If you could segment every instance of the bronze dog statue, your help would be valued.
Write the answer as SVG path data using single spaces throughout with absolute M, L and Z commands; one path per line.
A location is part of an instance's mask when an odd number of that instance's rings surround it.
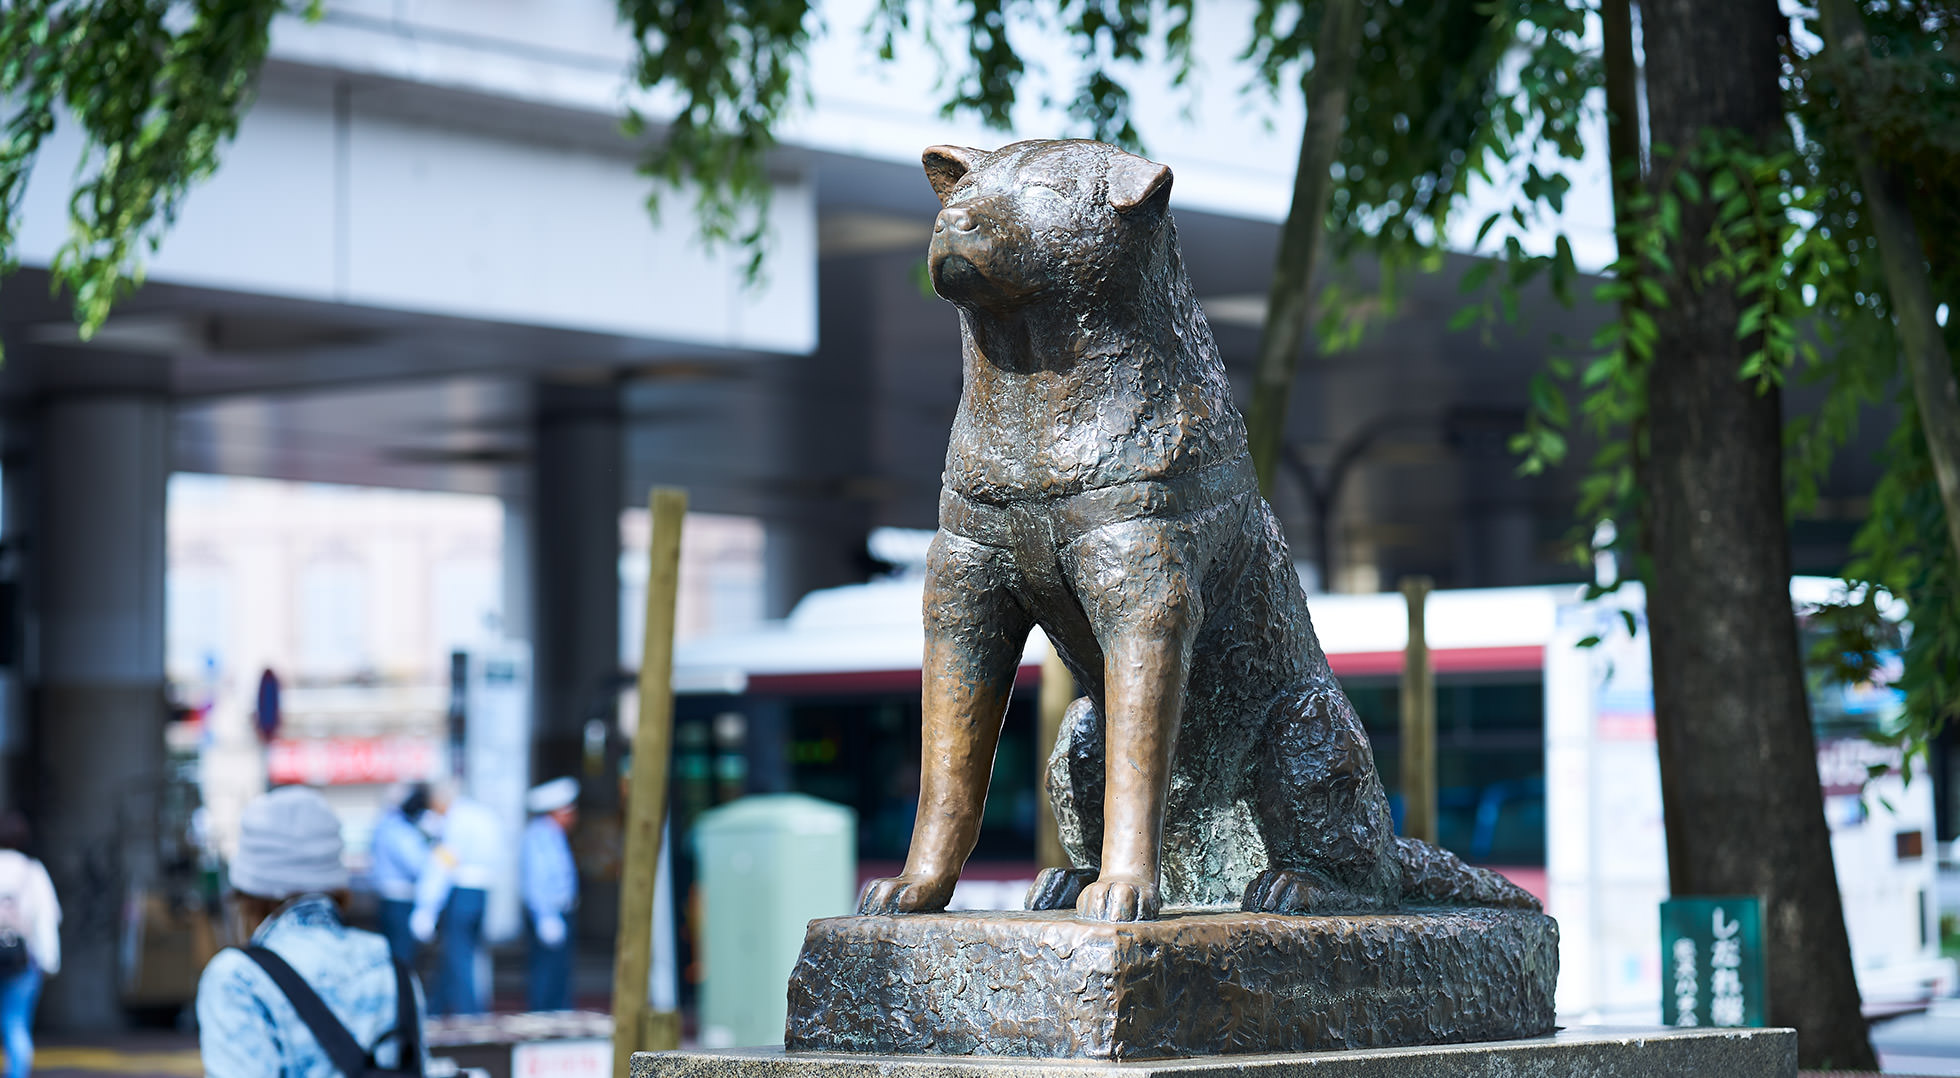
M 975 843 L 1004 710 L 1028 632 L 1039 623 L 1087 695 L 1072 704 L 1049 766 L 1049 789 L 1072 866 L 1046 868 L 1027 897 L 1029 909 L 1074 908 L 1102 920 L 1155 919 L 1164 904 L 1296 913 L 1378 910 L 1409 901 L 1537 907 L 1530 894 L 1435 847 L 1395 836 L 1367 737 L 1320 650 L 1284 540 L 1256 481 L 1222 361 L 1184 270 L 1168 205 L 1170 169 L 1098 142 L 1021 142 L 993 152 L 940 145 L 924 152 L 925 171 L 942 204 L 928 255 L 933 287 L 960 310 L 965 381 L 945 467 L 940 524 L 926 567 L 922 797 L 904 873 L 866 886 L 860 913 L 942 910 Z

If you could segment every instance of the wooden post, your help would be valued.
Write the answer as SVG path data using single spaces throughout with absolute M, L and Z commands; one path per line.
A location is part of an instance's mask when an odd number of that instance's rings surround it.
M 672 667 L 681 534 L 687 502 L 685 490 L 655 487 L 650 494 L 651 530 L 642 659 L 638 681 L 638 715 L 626 807 L 624 860 L 621 877 L 613 991 L 613 1075 L 626 1078 L 632 1052 L 678 1048 L 678 1022 L 648 1010 L 648 988 L 654 895 L 666 805 L 673 718 Z
M 1407 603 L 1408 633 L 1400 691 L 1401 786 L 1404 800 L 1404 835 L 1432 843 L 1437 842 L 1436 702 L 1435 689 L 1426 637 L 1425 622 L 1426 599 L 1434 584 L 1428 576 L 1404 577 L 1399 585 Z
M 1038 701 L 1036 754 L 1036 786 L 1038 813 L 1037 867 L 1063 867 L 1069 864 L 1061 844 L 1057 822 L 1047 792 L 1047 764 L 1059 734 L 1066 709 L 1076 696 L 1073 677 L 1051 644 L 1043 661 Z

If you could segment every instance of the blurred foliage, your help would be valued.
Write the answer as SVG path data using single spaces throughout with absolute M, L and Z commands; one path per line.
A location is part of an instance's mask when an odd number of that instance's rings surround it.
M 1599 83 L 1598 61 L 1583 45 L 1586 10 L 1563 0 L 1367 0 L 1360 63 L 1353 85 L 1329 223 L 1338 255 L 1370 250 L 1392 271 L 1411 265 L 1434 265 L 1444 223 L 1474 176 L 1495 184 L 1520 183 L 1528 201 L 1509 217 L 1520 227 L 1541 207 L 1556 214 L 1571 183 L 1551 162 L 1577 160 L 1584 93 Z M 947 116 L 972 116 L 997 129 L 1009 129 L 1030 72 L 1024 49 L 1032 38 L 1061 38 L 1078 62 L 1067 96 L 1039 102 L 1064 109 L 1076 134 L 1146 151 L 1133 114 L 1130 86 L 1139 77 L 1168 75 L 1169 86 L 1193 91 L 1199 71 L 1191 48 L 1196 0 L 879 0 L 865 29 L 879 57 L 889 61 L 908 43 L 934 50 L 946 72 L 936 92 Z M 673 125 L 649 157 L 648 169 L 667 189 L 694 177 L 705 236 L 755 246 L 768 191 L 762 162 L 775 128 L 807 94 L 797 66 L 816 19 L 807 0 L 749 0 L 708 10 L 682 0 L 619 0 L 640 44 L 634 72 L 642 89 L 681 97 Z M 1295 92 L 1310 75 L 1323 0 L 1258 0 L 1244 29 L 1237 89 L 1276 97 Z M 1561 288 L 1574 277 L 1569 247 L 1537 259 L 1499 242 L 1508 265 L 1497 302 L 1515 307 L 1515 288 L 1548 268 Z M 1321 329 L 1328 343 L 1351 338 L 1358 327 L 1335 310 Z
M 1394 274 L 1407 267 L 1435 268 L 1449 219 L 1475 181 L 1516 196 L 1512 208 L 1485 218 L 1475 236 L 1478 248 L 1490 243 L 1495 262 L 1473 266 L 1466 284 L 1472 292 L 1490 287 L 1490 304 L 1459 315 L 1455 329 L 1502 311 L 1516 312 L 1519 290 L 1545 272 L 1563 295 L 1576 277 L 1570 246 L 1561 238 L 1549 254 L 1529 255 L 1521 242 L 1522 232 L 1544 214 L 1558 215 L 1571 184 L 1563 170 L 1583 155 L 1579 129 L 1587 92 L 1601 84 L 1599 60 L 1584 47 L 1585 12 L 1558 0 L 1510 0 L 1488 3 L 1375 0 L 1364 28 L 1364 50 L 1336 172 L 1338 180 L 1328 221 L 1334 252 L 1344 259 L 1364 250 L 1381 260 L 1388 300 L 1394 299 Z M 1301 43 L 1290 37 L 1255 44 L 1250 56 L 1268 87 L 1277 88 L 1274 53 L 1299 55 Z
M 1873 406 L 1893 405 L 1899 418 L 1883 456 L 1884 471 L 1852 546 L 1846 598 L 1809 612 L 1823 631 L 1814 656 L 1846 681 L 1865 681 L 1881 667 L 1881 653 L 1898 647 L 1898 631 L 1881 613 L 1883 593 L 1904 599 L 1911 625 L 1903 650 L 1904 722 L 1883 736 L 1912 753 L 1938 734 L 1960 703 L 1960 578 L 1909 383 L 1901 378 L 1899 349 L 1884 275 L 1849 146 L 1852 134 L 1867 136 L 1886 169 L 1910 179 L 1908 197 L 1939 303 L 1960 301 L 1960 74 L 1953 31 L 1960 6 L 1942 2 L 1879 0 L 1862 4 L 1874 62 L 1855 66 L 1819 47 L 1815 11 L 1804 11 L 1785 49 L 1784 83 L 1793 139 L 1767 151 L 1712 132 L 1691 148 L 1651 147 L 1649 182 L 1619 219 L 1622 255 L 1595 298 L 1621 304 L 1622 318 L 1601 331 L 1587 356 L 1557 359 L 1534 387 L 1528 428 L 1513 441 L 1529 472 L 1563 461 L 1571 431 L 1580 424 L 1601 446 L 1584 479 L 1574 555 L 1591 562 L 1594 536 L 1605 535 L 1623 564 L 1640 565 L 1638 464 L 1655 319 L 1677 288 L 1697 289 L 1713 279 L 1734 283 L 1743 302 L 1736 334 L 1753 342 L 1739 376 L 1771 387 L 1793 379 L 1825 389 L 1818 410 L 1788 422 L 1786 475 L 1790 511 L 1798 515 L 1817 507 L 1821 481 Z M 1674 265 L 1683 205 L 1706 200 L 1718 208 L 1707 240 L 1715 256 L 1703 267 Z M 1958 343 L 1951 321 L 1945 330 L 1950 351 Z
M 1880 260 L 1861 207 L 1863 200 L 1846 137 L 1862 133 L 1892 175 L 1909 178 L 1905 196 L 1923 248 L 1935 302 L 1960 308 L 1960 55 L 1960 5 L 1946 0 L 1889 0 L 1860 4 L 1871 46 L 1870 62 L 1850 65 L 1825 55 L 1793 55 L 1790 69 L 1794 118 L 1817 138 L 1807 143 L 1808 163 L 1826 190 L 1815 228 L 1841 241 L 1851 267 L 1826 313 L 1844 339 L 1816 375 L 1832 389 L 1824 410 L 1808 425 L 1794 430 L 1814 461 L 1855 432 L 1855 409 L 1871 401 L 1896 401 L 1899 419 L 1886 444 L 1884 472 L 1853 542 L 1847 577 L 1866 585 L 1864 601 L 1847 600 L 1818 614 L 1840 632 L 1851 625 L 1861 647 L 1840 642 L 1821 655 L 1848 680 L 1862 680 L 1894 634 L 1882 620 L 1872 594 L 1880 588 L 1904 600 L 1911 627 L 1903 650 L 1904 723 L 1889 739 L 1912 750 L 1936 736 L 1960 708 L 1960 560 L 1948 541 L 1943 509 L 1909 382 L 1900 376 L 1899 358 Z M 1812 497 L 1819 464 L 1798 470 L 1798 498 Z M 1949 353 L 1960 356 L 1960 319 L 1949 318 L 1943 332 Z
M 1812 227 L 1826 192 L 1802 181 L 1802 160 L 1794 149 L 1762 150 L 1714 131 L 1684 153 L 1659 144 L 1650 149 L 1653 177 L 1620 208 L 1620 256 L 1593 294 L 1598 302 L 1617 305 L 1622 317 L 1602 327 L 1590 344 L 1591 355 L 1555 358 L 1533 382 L 1527 428 L 1512 440 L 1530 474 L 1564 460 L 1570 431 L 1580 426 L 1601 445 L 1580 485 L 1580 528 L 1574 532 L 1575 558 L 1592 564 L 1594 535 L 1608 535 L 1614 551 L 1640 564 L 1638 459 L 1642 456 L 1647 374 L 1658 335 L 1657 318 L 1680 292 L 1717 284 L 1735 288 L 1740 307 L 1736 336 L 1751 343 L 1737 377 L 1756 381 L 1764 389 L 1782 385 L 1796 370 L 1818 368 L 1824 357 L 1813 332 L 1829 338 L 1833 327 L 1812 317 L 1820 305 L 1836 303 L 1850 275 L 1845 252 L 1826 231 Z M 1815 504 L 1817 483 L 1858 412 L 1855 404 L 1840 411 L 1835 403 L 1825 411 L 1840 422 L 1835 442 L 1813 430 L 1795 438 L 1799 508 Z M 1693 264 L 1679 264 L 1684 206 L 1715 206 L 1704 258 Z M 1577 389 L 1576 409 L 1566 387 Z
M 663 192 L 693 183 L 697 226 L 710 245 L 735 240 L 749 253 L 748 272 L 752 279 L 760 274 L 766 250 L 768 209 L 772 188 L 765 157 L 774 144 L 773 130 L 789 108 L 807 96 L 798 78 L 814 19 L 811 0 L 619 0 L 620 17 L 631 29 L 637 49 L 629 71 L 636 86 L 651 93 L 657 104 L 651 107 L 665 127 L 644 158 L 641 171 L 656 181 L 647 208 L 657 214 Z M 648 124 L 642 108 L 632 108 L 625 126 L 629 135 L 641 134 Z
M 657 103 L 648 108 L 664 126 L 645 159 L 643 170 L 656 181 L 648 206 L 656 212 L 663 194 L 694 184 L 697 225 L 709 245 L 733 241 L 748 252 L 751 279 L 762 271 L 767 247 L 767 213 L 772 191 L 765 161 L 776 130 L 795 106 L 809 99 L 801 66 L 818 19 L 811 0 L 738 0 L 712 5 L 684 0 L 619 0 L 619 10 L 636 37 L 633 81 Z M 973 114 L 995 128 L 1008 128 L 1027 68 L 1011 38 L 1011 27 L 1032 15 L 1053 23 L 1079 48 L 1084 68 L 1067 111 L 1088 136 L 1134 147 L 1140 143 L 1130 113 L 1129 91 L 1115 71 L 1144 59 L 1146 46 L 1156 41 L 1175 67 L 1178 81 L 1191 71 L 1189 28 L 1195 0 L 970 0 L 950 6 L 926 0 L 879 0 L 865 31 L 883 61 L 893 60 L 903 40 L 915 36 L 938 53 L 949 74 L 937 88 L 947 114 Z M 964 63 L 947 58 L 945 42 L 959 36 Z M 647 117 L 635 109 L 627 130 L 638 135 L 648 127 Z
M 1183 87 L 1194 71 L 1191 32 L 1196 0 L 967 0 L 953 8 L 927 0 L 879 0 L 869 28 L 882 60 L 893 60 L 903 39 L 914 34 L 936 50 L 946 38 L 963 36 L 964 60 L 940 87 L 945 115 L 973 114 L 995 129 L 1008 130 L 1028 67 L 1010 36 L 1017 25 L 1023 34 L 1037 28 L 1062 34 L 1082 63 L 1070 100 L 1044 102 L 1063 107 L 1084 136 L 1140 150 L 1126 77 L 1154 48 L 1169 68 L 1171 84 Z
M 233 137 L 267 49 L 269 24 L 277 13 L 296 7 L 316 14 L 314 6 L 277 0 L 5 0 L 0 3 L 0 274 L 17 267 L 21 201 L 40 150 L 60 121 L 78 124 L 84 140 L 70 210 L 69 235 L 50 266 L 55 285 L 73 293 L 75 318 L 85 338 L 101 326 L 114 302 L 142 280 L 144 252 L 155 252 L 190 186 L 216 170 L 221 148 Z

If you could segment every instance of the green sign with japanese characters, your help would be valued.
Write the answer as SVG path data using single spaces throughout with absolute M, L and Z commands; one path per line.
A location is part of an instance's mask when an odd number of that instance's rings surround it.
M 1675 1026 L 1760 1027 L 1766 1024 L 1767 1002 L 1760 898 L 1753 896 L 1696 897 L 1665 900 L 1660 907 L 1662 954 L 1662 1014 L 1664 1025 Z

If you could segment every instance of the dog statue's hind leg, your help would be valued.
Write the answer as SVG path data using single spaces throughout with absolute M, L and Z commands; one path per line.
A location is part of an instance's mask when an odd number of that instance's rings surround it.
M 1029 890 L 1025 905 L 1029 910 L 1074 909 L 1082 888 L 1098 878 L 1103 836 L 1103 804 L 1105 784 L 1104 731 L 1100 716 L 1089 697 L 1080 697 L 1067 707 L 1046 772 L 1046 787 L 1070 865 L 1044 867 Z
M 1375 910 L 1395 906 L 1401 890 L 1401 874 L 1390 812 L 1362 725 L 1340 688 L 1329 680 L 1286 692 L 1274 704 L 1268 742 L 1254 778 L 1253 804 L 1270 863 L 1248 886 L 1242 902 L 1244 910 L 1298 914 Z

